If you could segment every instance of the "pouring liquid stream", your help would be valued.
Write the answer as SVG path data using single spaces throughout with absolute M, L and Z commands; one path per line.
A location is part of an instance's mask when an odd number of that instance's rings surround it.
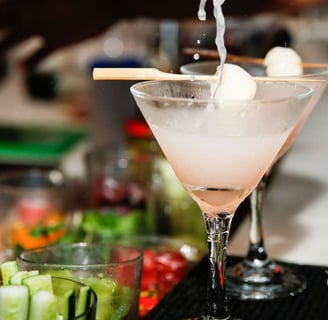
M 217 72 L 218 78 L 215 84 L 211 93 L 211 99 L 214 99 L 216 91 L 221 84 L 222 79 L 223 67 L 226 60 L 227 55 L 227 51 L 224 42 L 225 24 L 225 20 L 222 9 L 222 5 L 225 0 L 213 0 L 214 11 L 214 15 L 216 22 L 216 31 L 217 29 L 215 41 L 220 58 L 220 65 Z M 202 21 L 206 21 L 206 13 L 205 6 L 207 0 L 200 0 L 200 3 L 198 13 L 198 19 Z

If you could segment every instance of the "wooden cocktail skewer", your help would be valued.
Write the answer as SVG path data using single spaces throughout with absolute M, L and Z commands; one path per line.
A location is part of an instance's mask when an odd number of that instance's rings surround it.
M 96 80 L 136 80 L 189 80 L 191 81 L 196 80 L 217 81 L 217 75 L 194 75 L 176 74 L 163 72 L 155 68 L 93 68 L 93 79 Z M 320 82 L 324 82 L 324 80 L 309 79 L 295 78 L 281 78 L 277 77 L 273 78 L 265 77 L 253 77 L 257 80 L 270 81 L 285 81 L 305 83 Z
M 193 55 L 197 54 L 201 56 L 213 59 L 219 59 L 219 55 L 217 51 L 215 50 L 208 49 L 192 48 L 184 48 L 182 53 L 189 55 Z M 255 64 L 264 65 L 264 59 L 238 55 L 230 54 L 228 52 L 227 57 L 227 61 L 235 63 L 248 63 Z M 307 62 L 302 62 L 301 65 L 305 68 L 328 68 L 328 64 L 317 63 Z
M 93 73 L 93 79 L 96 80 L 215 80 L 218 76 L 210 75 L 190 75 L 176 74 L 163 72 L 155 68 L 94 68 Z

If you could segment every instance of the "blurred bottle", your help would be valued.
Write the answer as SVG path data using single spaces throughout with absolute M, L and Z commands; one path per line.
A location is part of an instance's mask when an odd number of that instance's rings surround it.
M 127 144 L 129 152 L 137 158 L 150 158 L 151 169 L 147 174 L 146 178 L 151 181 L 151 193 L 148 197 L 148 201 L 149 211 L 153 211 L 153 223 L 156 234 L 163 235 L 192 239 L 203 242 L 205 238 L 205 234 L 202 215 L 199 208 L 189 195 L 176 176 L 173 170 L 163 154 L 148 125 L 143 119 L 134 119 L 127 122 L 125 128 L 127 139 Z
M 128 120 L 125 125 L 125 131 L 129 153 L 133 154 L 136 157 L 154 157 L 163 156 L 161 150 L 153 136 L 152 132 L 146 122 L 141 118 L 136 118 Z

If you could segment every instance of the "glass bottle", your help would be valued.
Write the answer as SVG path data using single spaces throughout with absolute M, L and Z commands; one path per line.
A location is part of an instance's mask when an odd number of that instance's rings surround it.
M 148 200 L 149 211 L 152 212 L 152 220 L 154 232 L 159 235 L 178 237 L 190 242 L 196 241 L 202 244 L 204 243 L 205 235 L 202 215 L 198 207 L 188 194 L 176 176 L 170 165 L 164 156 L 147 123 L 142 119 L 134 119 L 127 122 L 125 126 L 126 139 L 129 152 L 137 159 L 148 159 L 150 164 L 148 173 L 144 173 L 144 178 L 150 182 L 150 190 Z

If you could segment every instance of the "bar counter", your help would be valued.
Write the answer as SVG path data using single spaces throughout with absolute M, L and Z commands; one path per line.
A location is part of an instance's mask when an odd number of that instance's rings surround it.
M 296 296 L 280 299 L 264 301 L 244 301 L 230 300 L 231 309 L 233 316 L 233 320 L 324 320 L 328 319 L 328 292 L 326 276 L 324 267 L 304 265 L 295 265 L 299 272 L 303 274 L 308 284 L 308 288 L 302 293 Z M 204 303 L 206 289 L 207 271 L 207 259 L 205 258 L 195 267 L 185 279 L 181 282 L 153 309 L 142 320 L 182 320 L 194 317 L 200 313 L 196 312 L 201 309 Z M 236 263 L 240 258 L 229 256 L 228 263 Z

